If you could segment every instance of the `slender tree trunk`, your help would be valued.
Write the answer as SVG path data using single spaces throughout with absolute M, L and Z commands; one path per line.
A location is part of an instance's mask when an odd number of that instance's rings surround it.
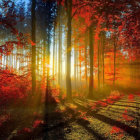
M 48 40 L 47 43 L 48 41 L 47 48 L 47 56 L 46 60 L 47 64 L 47 79 L 46 92 L 46 104 L 49 104 L 51 100 L 50 99 L 51 95 L 50 97 L 50 79 L 49 81 L 50 77 L 50 74 L 49 76 L 50 72 L 50 67 L 49 69 L 50 61 L 50 38 L 49 37 L 50 37 L 48 34 Z
M 77 55 L 76 60 L 76 79 L 77 85 L 76 83 L 77 90 L 79 87 L 79 65 L 78 67 L 79 63 L 79 58 L 78 60 L 79 54 L 77 50 L 77 54 L 75 55 Z
M 6 68 L 8 71 L 8 56 L 6 56 Z
M 81 66 L 82 68 L 81 62 L 82 64 L 81 60 L 82 62 L 81 57 L 82 57 L 81 53 L 82 55 L 82 51 L 79 47 L 79 51 L 80 63 L 79 65 L 80 69 L 80 89 L 78 90 L 81 90 L 81 86 L 82 84 L 81 83 L 82 79 L 81 81 L 82 77 L 82 73 Z
M 58 49 L 59 53 L 58 56 L 59 54 L 58 61 L 58 83 L 60 87 L 61 79 L 61 64 L 62 58 L 61 60 L 62 55 L 61 51 L 62 53 L 62 29 L 61 25 L 62 27 L 61 22 L 61 6 L 59 6 L 59 51 Z
M 56 79 L 58 84 L 58 79 L 57 81 L 58 75 L 57 77 L 58 73 L 58 37 L 57 32 L 56 30 L 56 34 L 55 45 L 56 43 L 55 52 L 55 70 L 56 76 L 57 78 Z
M 54 23 L 54 28 L 53 41 L 53 79 L 54 81 L 55 73 L 55 66 L 54 68 L 55 64 L 55 59 L 54 61 L 55 57 L 55 25 Z
M 98 40 L 98 89 L 100 89 L 100 40 Z
M 36 88 L 36 46 L 34 46 L 36 45 L 32 46 L 32 94 L 35 94 Z M 32 29 L 31 30 L 32 41 L 35 43 L 36 43 L 36 18 L 35 14 L 36 0 L 32 0 L 32 3 L 31 16 L 32 19 L 31 24 Z
M 45 79 L 46 67 L 45 69 L 46 61 L 46 43 L 44 38 L 43 49 L 43 79 L 45 83 Z
M 102 39 L 103 51 L 103 59 L 102 57 L 103 61 L 102 59 L 103 63 L 103 87 L 104 85 L 104 67 L 105 69 L 104 62 L 104 56 L 105 44 L 105 40 L 104 35 L 103 33 Z
M 46 85 L 46 89 L 45 104 L 45 111 L 44 109 L 45 115 L 45 122 L 47 127 L 49 126 L 48 122 L 50 121 L 51 117 L 50 118 L 50 113 L 53 112 L 53 108 L 55 101 L 52 96 L 51 94 L 50 79 L 50 74 L 49 76 L 50 72 L 50 67 L 49 69 L 50 61 L 50 37 L 48 34 L 47 41 L 47 52 L 46 50 L 47 54 L 46 52 L 47 58 L 46 56 L 47 70 L 47 76 L 46 81 L 47 79 Z M 49 138 L 49 134 L 50 133 L 46 132 L 45 137 L 45 139 L 48 139 Z
M 93 42 L 93 29 L 91 25 L 89 28 L 89 41 L 90 55 L 90 72 L 89 85 L 89 92 L 88 96 L 89 98 L 93 97 L 93 61 L 94 55 Z
M 85 74 L 86 84 L 86 88 L 87 86 L 87 37 L 85 35 Z M 86 35 L 87 35 L 87 34 L 86 33 Z
M 74 48 L 74 79 L 75 89 L 76 91 L 76 71 L 77 59 L 77 53 L 76 55 L 77 51 L 76 53 L 76 48 Z
M 72 18 L 71 20 L 72 6 L 72 0 L 68 0 L 67 11 L 68 20 L 67 27 L 68 25 L 67 38 L 67 66 L 66 81 L 66 86 L 67 94 L 67 98 L 70 99 L 72 98 L 72 94 L 71 83 L 71 22 Z
M 113 79 L 113 84 L 115 87 L 115 83 L 116 71 L 116 40 L 114 36 L 114 79 L 113 77 L 114 81 Z
M 78 89 L 79 91 L 80 83 L 80 62 L 79 58 L 80 54 L 78 49 L 78 51 L 77 64 L 77 77 L 78 85 Z
M 40 46 L 38 46 L 37 49 L 37 67 L 36 65 L 37 69 L 38 73 L 37 71 L 38 76 L 37 74 L 38 77 L 36 77 L 37 79 L 41 77 L 39 76 L 40 74 L 40 62 L 39 64 L 40 58 L 40 54 L 39 56 L 40 52 Z M 37 86 L 37 88 L 38 88 L 38 87 Z

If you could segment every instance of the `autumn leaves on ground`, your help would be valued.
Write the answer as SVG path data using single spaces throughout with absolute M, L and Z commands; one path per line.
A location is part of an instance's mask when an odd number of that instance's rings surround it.
M 1 0 L 0 3 L 0 140 L 107 140 L 139 140 L 140 138 L 140 53 L 140 4 L 139 0 L 50 0 Z
M 0 127 L 1 135 L 0 133 L 1 139 L 20 140 L 25 140 L 36 139 L 34 140 L 46 139 L 55 140 L 56 138 L 60 140 L 66 139 L 69 140 L 75 140 L 80 139 L 78 140 L 107 139 L 111 140 L 114 139 L 133 139 L 131 140 L 139 139 L 140 137 L 139 133 L 140 129 L 139 125 L 140 121 L 140 109 L 139 111 L 140 105 L 139 101 L 140 99 L 140 93 L 125 95 L 120 95 L 118 91 L 114 91 L 108 98 L 97 101 L 82 98 L 74 97 L 72 102 L 65 101 L 59 102 L 52 100 L 50 106 L 42 110 L 42 106 L 37 106 L 37 107 L 27 104 L 19 106 L 16 106 L 4 109 L 1 113 L 0 121 L 1 121 Z M 49 109 L 50 107 L 51 109 L 49 113 L 44 113 L 45 109 Z

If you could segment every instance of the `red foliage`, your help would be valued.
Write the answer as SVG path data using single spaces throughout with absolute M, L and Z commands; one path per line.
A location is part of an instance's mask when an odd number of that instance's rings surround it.
M 109 133 L 114 134 L 119 133 L 123 133 L 123 130 L 115 126 L 112 126 L 111 132 Z
M 112 104 L 115 102 L 113 101 L 112 101 L 109 97 L 107 100 L 107 103 Z
M 96 109 L 96 105 L 94 105 L 90 108 L 93 110 Z
M 35 120 L 33 126 L 33 128 L 36 128 L 40 125 L 44 123 L 43 120 Z
M 26 97 L 27 97 L 29 92 L 31 89 L 31 87 L 30 80 L 26 80 L 30 78 L 29 77 L 19 76 L 7 70 L 0 70 L 0 105 L 4 105 L 4 106 L 9 104 L 13 103 L 13 104 L 21 101 L 25 101 Z
M 9 55 L 12 51 L 14 47 L 14 45 L 15 45 L 22 47 L 26 45 L 31 44 L 32 46 L 35 45 L 32 41 L 28 42 L 29 39 L 28 39 L 26 35 L 23 35 L 23 33 L 19 32 L 16 28 L 17 23 L 23 21 L 24 18 L 22 14 L 22 16 L 15 12 L 17 11 L 13 10 L 15 9 L 15 2 L 14 2 L 10 0 L 2 0 L 2 2 L 0 4 L 0 10 L 1 8 L 0 17 L 0 25 L 9 30 L 16 38 L 16 40 L 12 41 L 6 41 L 4 44 L 0 45 L 0 52 L 4 54 Z
M 104 99 L 100 101 L 95 102 L 94 104 L 90 104 L 92 110 L 94 110 L 100 107 L 106 107 L 110 104 L 116 103 L 114 102 L 118 100 L 121 98 L 121 97 L 119 92 L 117 91 L 113 91 L 110 96 L 106 99 Z
M 31 40 L 30 43 L 33 47 L 34 46 L 37 44 L 35 43 Z
M 134 101 L 134 95 L 132 94 L 131 93 L 128 97 L 129 102 L 130 101 Z
M 96 106 L 99 106 L 106 107 L 108 104 L 102 101 L 98 101 L 97 103 L 96 101 Z
M 16 133 L 19 134 L 30 133 L 31 131 L 31 129 L 29 128 L 24 128 L 20 130 Z
M 123 114 L 122 115 L 122 116 L 125 121 L 130 121 L 135 119 L 127 114 L 128 112 L 126 109 Z

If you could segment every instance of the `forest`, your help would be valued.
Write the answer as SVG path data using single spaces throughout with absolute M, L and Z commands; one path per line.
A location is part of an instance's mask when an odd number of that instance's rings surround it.
M 0 140 L 140 140 L 140 0 L 0 0 Z

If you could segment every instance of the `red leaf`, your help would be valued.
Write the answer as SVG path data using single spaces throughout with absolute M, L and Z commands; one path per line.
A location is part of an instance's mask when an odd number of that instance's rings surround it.
M 135 119 L 132 117 L 127 115 L 128 111 L 126 109 L 122 115 L 122 117 L 123 117 L 125 121 L 130 121 Z
M 41 120 L 36 120 L 33 125 L 34 128 L 38 127 L 39 125 L 45 123 Z
M 37 45 L 32 41 L 30 41 L 31 45 L 33 46 Z
M 110 133 L 112 134 L 116 133 L 114 134 L 118 133 L 122 133 L 123 131 L 123 130 L 115 126 L 113 126 Z
M 134 101 L 134 95 L 132 94 L 131 93 L 128 97 L 129 102 L 130 101 Z

